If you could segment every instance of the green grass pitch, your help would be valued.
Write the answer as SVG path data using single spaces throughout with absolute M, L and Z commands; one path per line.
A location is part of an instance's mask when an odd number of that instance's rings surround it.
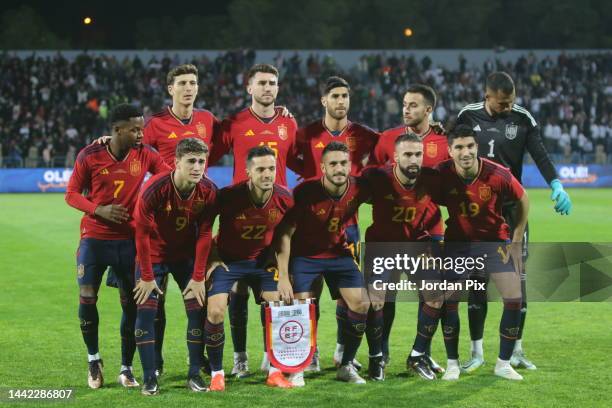
M 311 406 L 330 405 L 350 407 L 357 406 L 518 407 L 611 406 L 612 303 L 530 303 L 523 348 L 538 367 L 537 372 L 526 372 L 524 382 L 513 383 L 493 377 L 492 370 L 498 347 L 499 304 L 491 304 L 485 335 L 486 365 L 475 374 L 462 376 L 456 383 L 428 382 L 407 375 L 404 362 L 413 340 L 416 322 L 416 303 L 399 303 L 391 342 L 391 361 L 385 382 L 357 386 L 336 382 L 331 360 L 335 342 L 335 307 L 326 293 L 322 302 L 319 338 L 323 371 L 317 375 L 307 375 L 305 388 L 285 391 L 264 387 L 264 376 L 257 370 L 261 357 L 261 334 L 258 309 L 252 303 L 250 311 L 248 347 L 254 376 L 244 381 L 228 379 L 226 393 L 192 394 L 185 389 L 186 363 L 185 328 L 186 320 L 178 289 L 173 282 L 168 289 L 167 311 L 168 319 L 165 347 L 166 371 L 160 383 L 162 391 L 158 397 L 144 398 L 138 390 L 125 390 L 115 382 L 119 367 L 119 328 L 120 309 L 117 290 L 101 288 L 99 301 L 101 354 L 105 362 L 106 387 L 96 391 L 86 388 L 86 350 L 81 337 L 77 315 L 78 296 L 74 258 L 78 240 L 79 212 L 68 207 L 60 194 L 25 194 L 21 195 L 0 195 L 0 266 L 0 389 L 13 388 L 75 388 L 76 404 L 82 406 L 176 407 L 197 404 L 212 406 Z M 569 190 L 574 203 L 574 211 L 568 218 L 555 215 L 546 190 L 530 190 L 531 206 L 530 224 L 532 241 L 569 241 L 612 242 L 611 219 L 612 190 Z M 465 305 L 462 306 L 461 358 L 468 357 L 469 337 Z M 433 355 L 440 363 L 445 361 L 443 342 L 438 334 L 434 339 Z M 231 370 L 232 346 L 228 327 L 224 363 L 226 371 Z M 363 362 L 368 361 L 365 339 L 357 357 Z M 367 207 L 361 213 L 362 232 L 370 220 Z M 137 356 L 134 364 L 138 378 L 142 374 Z

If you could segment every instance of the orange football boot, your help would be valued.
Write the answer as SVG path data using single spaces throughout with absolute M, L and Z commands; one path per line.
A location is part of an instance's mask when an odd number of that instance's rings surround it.
M 285 378 L 282 372 L 278 371 L 277 371 L 268 375 L 266 382 L 267 385 L 271 387 L 286 388 L 293 388 L 293 384 Z
M 225 389 L 225 378 L 223 374 L 219 373 L 212 377 L 209 388 L 209 391 L 224 391 Z

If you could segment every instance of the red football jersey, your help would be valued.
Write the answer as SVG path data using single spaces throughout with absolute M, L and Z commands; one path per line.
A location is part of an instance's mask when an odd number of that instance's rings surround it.
M 525 192 L 522 186 L 507 168 L 483 158 L 479 158 L 479 172 L 476 178 L 468 184 L 457 174 L 453 160 L 448 160 L 438 164 L 439 178 L 436 184 L 438 191 L 431 195 L 438 204 L 447 206 L 449 215 L 445 237 L 446 241 L 503 241 L 511 239 L 509 227 L 502 215 L 502 204 L 520 200 Z
M 441 215 L 439 208 L 432 200 L 427 190 L 425 178 L 422 173 L 413 188 L 408 188 L 401 184 L 394 172 L 395 165 L 387 165 L 380 168 L 371 167 L 364 170 L 362 175 L 370 184 L 372 191 L 372 212 L 373 224 L 366 230 L 366 241 L 381 242 L 394 242 L 427 240 L 432 236 L 443 236 L 443 229 Z M 423 169 L 424 173 L 431 169 Z
M 291 242 L 291 256 L 304 256 L 314 258 L 333 258 L 341 256 L 353 256 L 347 245 L 345 230 L 346 223 L 358 210 L 360 204 L 368 201 L 371 195 L 370 189 L 363 179 L 350 176 L 348 186 L 344 194 L 339 198 L 332 198 L 325 189 L 321 179 L 313 179 L 302 182 L 294 190 L 295 205 L 287 214 L 285 218 L 290 225 L 297 226 Z
M 447 138 L 445 135 L 437 134 L 431 127 L 423 139 L 423 167 L 434 167 L 442 161 L 449 159 Z M 400 126 L 391 129 L 385 130 L 382 134 L 374 150 L 372 163 L 379 164 L 384 164 L 388 162 L 394 163 L 395 142 L 398 136 L 412 131 L 408 126 Z
M 119 161 L 111 154 L 108 145 L 92 144 L 80 150 L 75 163 L 74 168 L 68 184 L 65 198 L 68 204 L 86 213 L 81 220 L 81 238 L 92 238 L 104 240 L 120 240 L 134 238 L 133 226 L 130 221 L 120 224 L 115 223 L 94 215 L 94 211 L 98 206 L 111 204 L 122 205 L 132 214 L 135 206 L 138 192 L 147 172 L 155 174 L 171 170 L 158 153 L 149 146 L 144 145 L 131 149 L 124 159 Z M 81 195 L 86 190 L 86 196 Z
M 220 216 L 219 221 L 219 232 L 217 238 L 217 244 L 220 256 L 225 262 L 229 262 L 257 258 L 272 242 L 275 227 L 279 224 L 285 214 L 293 205 L 293 198 L 290 192 L 279 185 L 275 185 L 271 196 L 263 206 L 259 207 L 254 204 L 251 198 L 248 182 L 244 182 L 221 189 L 218 198 Z
M 142 273 L 142 279 L 148 281 L 153 280 L 152 263 L 172 262 L 190 259 L 195 257 L 193 279 L 199 281 L 204 279 L 205 268 L 212 239 L 211 229 L 217 212 L 216 198 L 217 194 L 217 189 L 213 182 L 206 178 L 202 179 L 195 187 L 191 194 L 185 198 L 181 197 L 173 182 L 173 172 L 154 176 L 145 184 L 139 196 L 134 215 L 136 223 L 136 240 L 137 254 Z
M 297 135 L 298 151 L 303 157 L 303 171 L 300 175 L 305 179 L 317 177 L 322 177 L 322 172 L 320 167 L 322 152 L 326 145 L 333 141 L 345 143 L 349 147 L 351 163 L 351 174 L 357 177 L 363 168 L 363 163 L 373 151 L 379 139 L 379 134 L 373 130 L 367 127 L 357 123 L 353 123 L 349 121 L 347 126 L 335 137 L 325 126 L 322 120 L 310 123 L 307 127 L 299 129 Z
M 176 146 L 180 140 L 193 137 L 198 138 L 205 142 L 209 146 L 209 151 L 212 150 L 212 143 L 214 134 L 220 132 L 220 123 L 216 117 L 209 111 L 202 109 L 194 109 L 189 123 L 185 124 L 172 112 L 171 107 L 167 107 L 163 110 L 153 115 L 147 122 L 144 128 L 143 142 L 152 146 L 159 151 L 165 162 L 173 169 L 175 165 L 175 152 Z
M 214 141 L 214 148 L 210 160 L 212 164 L 233 149 L 234 162 L 233 185 L 249 179 L 246 173 L 246 160 L 248 152 L 251 148 L 262 145 L 268 146 L 276 153 L 277 161 L 277 170 L 276 183 L 287 186 L 286 171 L 286 166 L 299 173 L 301 170 L 298 164 L 296 140 L 297 122 L 292 118 L 281 116 L 282 108 L 277 108 L 275 116 L 268 120 L 258 117 L 251 108 L 247 108 L 227 119 L 222 122 L 222 135 L 219 139 Z

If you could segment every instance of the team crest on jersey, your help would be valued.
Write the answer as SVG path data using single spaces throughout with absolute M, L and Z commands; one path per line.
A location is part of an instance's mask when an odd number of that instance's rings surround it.
M 431 158 L 435 158 L 437 156 L 438 152 L 438 147 L 435 143 L 431 142 L 432 143 L 428 143 L 426 149 L 426 155 Z
M 78 264 L 77 270 L 77 274 L 78 278 L 83 278 L 85 271 L 84 264 Z
M 194 201 L 192 209 L 194 214 L 198 214 L 203 210 L 205 205 L 204 201 Z
M 505 137 L 510 140 L 511 140 L 515 139 L 518 133 L 518 125 L 512 124 L 510 125 L 506 125 L 505 132 Z
M 485 185 L 479 187 L 479 196 L 481 200 L 486 201 L 490 200 L 491 198 L 491 187 L 487 185 Z
M 139 160 L 134 160 L 130 162 L 129 171 L 130 171 L 130 175 L 135 176 L 139 176 L 141 173 L 142 168 L 141 163 Z
M 205 125 L 200 122 L 199 121 L 196 125 L 196 129 L 198 134 L 201 138 L 206 138 L 207 134 Z
M 278 135 L 281 140 L 287 140 L 288 136 L 288 130 L 286 125 L 282 124 L 283 125 L 278 126 Z
M 279 218 L 280 214 L 278 210 L 279 209 L 270 209 L 268 213 L 268 218 L 269 222 L 273 223 L 274 222 Z

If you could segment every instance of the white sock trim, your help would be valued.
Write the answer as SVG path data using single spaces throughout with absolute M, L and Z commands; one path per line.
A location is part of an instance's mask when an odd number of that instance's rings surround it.
M 100 355 L 99 353 L 93 354 L 95 355 L 88 354 L 88 362 L 94 361 L 97 360 L 101 360 Z

